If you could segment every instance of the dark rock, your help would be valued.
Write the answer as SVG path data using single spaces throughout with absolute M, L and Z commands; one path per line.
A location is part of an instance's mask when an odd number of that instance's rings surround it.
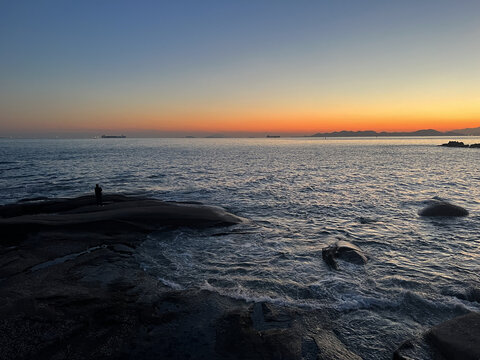
M 470 148 L 480 148 L 480 143 L 476 143 L 478 144 L 472 144 L 471 143 Z
M 435 216 L 444 217 L 457 217 L 466 216 L 469 214 L 467 210 L 459 206 L 446 202 L 447 201 L 432 200 L 428 206 L 418 212 L 420 216 L 431 217 Z
M 411 340 L 406 340 L 408 341 L 403 342 L 395 351 L 393 355 L 393 360 L 410 360 L 410 358 L 405 355 L 404 356 L 404 352 L 407 352 L 415 347 Z
M 329 247 L 322 249 L 322 256 L 323 260 L 327 263 L 328 266 L 336 270 L 338 270 L 338 264 L 336 260 L 336 252 L 334 247 L 330 246 Z
M 105 206 L 95 206 L 95 196 L 85 196 L 69 199 L 58 199 L 40 202 L 29 202 L 0 206 L 0 230 L 4 243 L 14 243 L 19 240 L 24 239 L 30 234 L 45 231 L 94 232 L 94 233 L 121 234 L 132 232 L 149 233 L 162 226 L 179 227 L 177 226 L 201 227 L 238 224 L 244 220 L 218 207 L 186 203 L 163 202 L 159 200 L 118 195 L 109 195 L 104 197 Z
M 241 309 L 228 312 L 216 322 L 216 343 L 215 348 L 218 355 L 223 359 L 290 359 L 343 360 L 362 360 L 359 356 L 347 349 L 345 345 L 339 340 L 331 330 L 324 329 L 318 326 L 318 322 L 314 321 L 310 324 L 303 322 L 301 313 L 263 303 L 256 303 L 247 310 Z M 309 320 L 315 316 L 306 315 Z
M 426 339 L 444 358 L 454 360 L 476 360 L 480 359 L 480 314 L 472 312 L 466 315 L 457 317 L 434 327 L 426 333 Z
M 423 335 L 417 338 L 405 341 L 394 351 L 393 356 L 393 360 L 446 360 L 434 352 L 430 347 L 426 341 Z
M 462 142 L 456 141 L 449 141 L 448 143 L 442 144 L 439 146 L 452 147 L 470 147 Z
M 292 328 L 272 328 L 260 331 L 255 330 L 251 316 L 245 312 L 238 312 L 234 311 L 226 314 L 217 322 L 216 343 L 216 350 L 223 358 L 242 359 L 301 359 L 301 338 L 296 330 Z
M 447 360 L 476 360 L 480 359 L 480 313 L 473 312 L 465 315 L 459 316 L 444 322 L 434 327 L 417 337 L 406 341 L 397 348 L 393 355 L 393 360 L 414 360 L 418 359 Z
M 361 357 L 352 352 L 348 350 L 345 346 L 335 335 L 332 331 L 323 331 L 318 334 L 312 335 L 318 350 L 317 360 L 362 360 Z
M 360 359 L 337 338 L 332 330 L 334 311 L 291 308 L 264 303 L 253 303 L 231 298 L 212 292 L 192 289 L 173 291 L 151 274 L 142 270 L 137 249 L 145 237 L 145 232 L 159 224 L 199 226 L 211 226 L 216 224 L 235 223 L 239 218 L 215 207 L 166 203 L 156 200 L 116 196 L 104 197 L 109 203 L 102 207 L 95 206 L 95 200 L 93 196 L 67 200 L 54 200 L 17 204 L 0 208 L 0 228 L 11 227 L 10 240 L 15 240 L 15 246 L 6 244 L 4 237 L 0 243 L 0 358 L 5 360 L 22 359 L 222 359 L 318 359 Z M 25 226 L 24 236 L 18 236 Z
M 472 288 L 474 287 L 467 289 L 465 299 L 471 302 L 476 302 L 480 303 L 480 288 Z
M 359 217 L 359 222 L 362 224 L 367 224 L 376 222 L 378 220 L 371 218 L 363 217 Z
M 453 296 L 459 299 L 460 299 L 471 302 L 476 302 L 480 303 L 480 288 L 479 288 L 475 286 L 472 286 L 465 289 L 453 288 L 449 288 L 442 290 L 442 294 L 449 296 Z
M 322 257 L 327 264 L 333 268 L 337 270 L 338 268 L 338 264 L 336 260 L 339 259 L 359 265 L 363 265 L 367 263 L 367 259 L 362 250 L 358 247 L 346 241 L 340 240 L 327 247 L 322 249 Z

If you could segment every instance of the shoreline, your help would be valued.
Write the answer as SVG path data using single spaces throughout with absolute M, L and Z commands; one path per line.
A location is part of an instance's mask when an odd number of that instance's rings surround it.
M 331 314 L 234 299 L 208 290 L 195 289 L 173 290 L 142 270 L 135 257 L 136 250 L 152 227 L 153 217 L 162 226 L 172 227 L 182 226 L 197 227 L 234 225 L 244 220 L 217 207 L 195 204 L 164 203 L 158 200 L 111 195 L 105 197 L 106 206 L 94 207 L 94 197 L 85 196 L 73 199 L 45 200 L 38 202 L 23 202 L 0 207 L 0 230 L 8 237 L 1 245 L 0 294 L 4 300 L 0 306 L 0 333 L 9 335 L 0 338 L 0 346 L 6 359 L 30 358 L 45 359 L 70 357 L 74 359 L 117 358 L 203 358 L 214 359 L 243 358 L 260 359 L 271 358 L 300 359 L 306 352 L 314 357 L 324 354 L 322 358 L 360 359 L 337 338 L 329 327 L 318 327 L 319 324 L 331 324 Z M 139 205 L 148 210 L 149 216 L 145 217 L 146 211 L 138 210 Z M 127 213 L 131 219 L 127 224 L 124 218 Z
M 335 319 L 340 315 L 334 311 L 304 309 L 236 299 L 210 291 L 198 289 L 173 290 L 151 275 L 142 270 L 135 255 L 138 247 L 152 230 L 169 229 L 181 226 L 194 227 L 230 226 L 247 221 L 220 208 L 194 203 L 175 203 L 146 198 L 107 194 L 104 198 L 106 206 L 96 207 L 94 196 L 83 196 L 71 199 L 40 200 L 0 206 L 0 230 L 4 236 L 0 248 L 0 295 L 3 301 L 0 305 L 0 334 L 0 346 L 6 359 L 30 358 L 43 359 L 71 358 L 76 359 L 127 358 L 202 359 L 361 359 L 352 349 L 335 335 Z

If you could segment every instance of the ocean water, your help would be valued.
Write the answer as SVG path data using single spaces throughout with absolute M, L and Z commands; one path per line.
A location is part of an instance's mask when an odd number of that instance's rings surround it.
M 56 140 L 0 140 L 0 203 L 10 203 L 24 198 L 70 196 L 93 192 L 96 183 L 100 183 L 105 193 L 114 192 L 146 195 L 166 200 L 197 201 L 220 206 L 250 221 L 234 227 L 201 230 L 181 229 L 150 234 L 140 250 L 139 265 L 173 289 L 204 288 L 238 298 L 267 301 L 296 307 L 322 309 L 338 314 L 334 331 L 339 338 L 364 359 L 390 359 L 393 351 L 400 343 L 438 323 L 471 310 L 480 311 L 480 304 L 469 297 L 480 285 L 480 149 L 446 148 L 435 146 L 451 139 L 439 138 L 323 139 L 305 138 L 248 139 L 126 139 Z M 321 249 L 337 239 L 350 241 L 364 250 L 370 260 L 365 267 L 339 261 L 340 271 L 331 271 L 322 260 Z M 420 218 L 417 213 L 432 198 L 444 199 L 467 208 L 471 214 L 466 218 L 438 219 Z M 479 138 L 464 138 L 465 143 L 480 142 Z

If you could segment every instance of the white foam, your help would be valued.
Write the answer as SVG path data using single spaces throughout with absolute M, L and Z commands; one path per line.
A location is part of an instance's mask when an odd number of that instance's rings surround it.
M 417 301 L 429 307 L 436 308 L 453 309 L 458 308 L 471 311 L 478 311 L 480 307 L 475 304 L 462 300 L 452 296 L 442 296 L 428 297 L 428 294 L 418 293 L 408 290 L 401 290 L 399 294 L 390 298 L 385 297 L 360 294 L 343 294 L 336 301 L 334 308 L 340 311 L 346 311 L 376 308 L 398 308 L 407 302 L 412 301 Z
M 206 279 L 204 283 L 200 288 L 206 290 L 217 293 L 224 296 L 239 300 L 243 300 L 247 302 L 265 302 L 281 306 L 306 308 L 311 309 L 322 309 L 326 308 L 325 304 L 310 300 L 296 300 L 288 297 L 282 298 L 256 294 L 252 291 L 245 288 L 238 284 L 234 289 L 226 289 L 213 286 Z
M 169 287 L 175 290 L 182 290 L 185 288 L 179 284 L 174 282 L 174 281 L 169 280 L 159 277 L 158 276 L 158 280 L 162 282 L 164 285 Z
M 401 302 L 402 302 L 403 298 L 394 300 L 386 298 L 380 297 L 369 296 L 360 294 L 346 294 L 348 295 L 343 295 L 339 298 L 334 306 L 334 308 L 340 311 L 344 311 L 364 309 L 369 309 L 373 307 L 384 308 L 399 307 Z

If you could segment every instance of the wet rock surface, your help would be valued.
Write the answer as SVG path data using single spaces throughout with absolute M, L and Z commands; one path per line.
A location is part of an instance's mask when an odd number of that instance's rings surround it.
M 480 359 L 480 313 L 471 313 L 450 320 L 434 327 L 426 333 L 426 339 L 435 349 L 440 354 L 447 359 L 458 360 L 476 360 Z
M 459 316 L 435 326 L 417 338 L 405 342 L 395 351 L 393 359 L 398 360 L 423 359 L 450 360 L 476 360 L 480 359 L 480 313 L 472 312 L 465 315 Z
M 234 299 L 204 290 L 197 289 L 174 291 L 141 269 L 136 248 L 143 240 L 146 233 L 159 222 L 162 226 L 211 226 L 237 223 L 241 219 L 220 209 L 197 205 L 172 205 L 149 199 L 132 199 L 120 196 L 115 198 L 105 197 L 107 204 L 99 209 L 91 204 L 95 199 L 78 198 L 73 201 L 46 201 L 42 203 L 22 203 L 0 208 L 0 228 L 9 235 L 0 244 L 0 346 L 2 359 L 288 359 L 361 359 L 345 346 L 332 330 L 335 314 L 317 310 L 295 309 L 263 303 L 255 303 Z
M 367 258 L 361 249 L 355 245 L 351 243 L 346 241 L 340 240 L 322 250 L 322 257 L 327 264 L 334 269 L 339 269 L 337 259 L 339 259 L 352 263 L 359 265 L 363 265 L 367 263 Z

